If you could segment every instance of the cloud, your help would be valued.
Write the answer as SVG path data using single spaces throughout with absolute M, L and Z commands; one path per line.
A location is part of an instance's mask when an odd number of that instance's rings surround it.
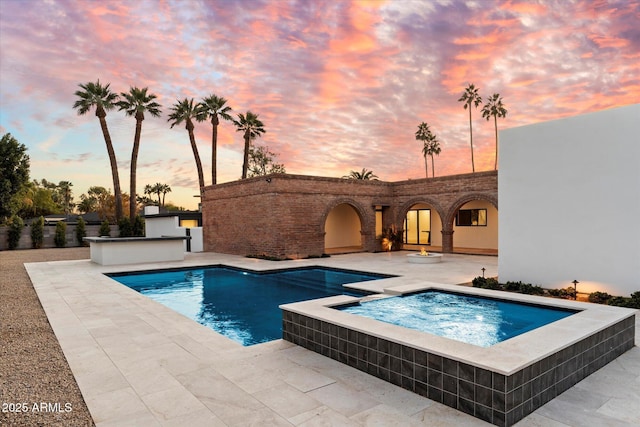
M 93 170 L 77 174 L 79 180 L 110 182 L 110 168 L 100 125 L 93 111 L 80 118 L 72 108 L 78 84 L 99 79 L 117 93 L 128 91 L 129 86 L 149 87 L 163 105 L 164 117 L 144 120 L 138 182 L 167 182 L 176 187 L 172 196 L 189 198 L 198 191 L 195 164 L 185 129 L 170 129 L 165 116 L 176 99 L 192 97 L 198 100 L 213 93 L 228 99 L 234 114 L 250 110 L 260 115 L 268 132 L 258 141 L 269 146 L 291 173 L 342 176 L 363 166 L 387 180 L 423 177 L 425 165 L 413 133 L 421 121 L 429 122 L 441 141 L 442 153 L 435 159 L 437 175 L 471 171 L 468 114 L 457 100 L 468 82 L 476 84 L 484 97 L 500 92 L 510 114 L 497 123 L 500 129 L 638 102 L 640 94 L 640 30 L 637 25 L 640 7 L 639 1 L 580 2 L 508 1 L 495 3 L 455 1 L 344 1 L 282 2 L 252 0 L 203 2 L 143 1 L 84 2 L 53 0 L 41 3 L 4 1 L 0 18 L 0 130 L 10 132 L 29 147 L 39 175 L 48 179 L 46 159 L 39 148 L 66 165 L 67 174 L 74 159 L 94 166 Z M 123 189 L 127 187 L 135 120 L 115 111 L 109 111 L 106 119 L 118 161 Z M 240 174 L 243 142 L 232 123 L 224 122 L 219 125 L 219 176 L 236 180 Z M 481 118 L 480 109 L 472 111 L 476 169 L 492 169 L 495 143 L 493 124 Z M 211 124 L 197 122 L 195 133 L 207 183 L 210 179 Z

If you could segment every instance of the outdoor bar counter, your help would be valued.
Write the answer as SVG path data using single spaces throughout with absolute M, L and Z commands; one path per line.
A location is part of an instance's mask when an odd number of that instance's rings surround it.
M 85 237 L 83 240 L 90 243 L 90 251 L 91 261 L 101 265 L 131 264 L 151 262 L 178 261 L 184 260 L 185 248 L 185 241 L 191 237 L 186 236 L 163 236 L 159 237 L 124 237 L 120 238 L 106 237 Z

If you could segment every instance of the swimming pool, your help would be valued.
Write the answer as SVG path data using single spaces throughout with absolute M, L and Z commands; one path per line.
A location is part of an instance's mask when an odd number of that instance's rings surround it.
M 170 308 L 246 346 L 282 338 L 282 314 L 278 305 L 342 294 L 362 297 L 364 293 L 346 288 L 341 285 L 391 277 L 384 275 L 319 267 L 310 267 L 259 272 L 239 269 L 225 266 L 212 266 L 196 268 L 107 274 L 113 279 Z
M 577 312 L 571 310 L 510 302 L 506 301 L 432 290 L 420 293 L 374 300 L 336 308 L 342 311 L 425 332 L 483 347 L 488 347 L 521 334 L 569 316 Z

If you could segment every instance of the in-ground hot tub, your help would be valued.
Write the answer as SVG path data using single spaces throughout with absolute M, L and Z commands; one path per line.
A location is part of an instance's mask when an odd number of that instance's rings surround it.
M 283 338 L 291 342 L 349 365 L 409 390 L 499 426 L 510 426 L 634 346 L 635 326 L 635 310 L 592 304 L 448 285 L 408 285 L 384 289 L 387 293 L 399 295 L 432 289 L 512 301 L 520 303 L 552 306 L 577 312 L 565 318 L 487 347 L 483 347 L 341 311 L 334 308 L 360 302 L 362 298 L 340 296 L 283 305 Z

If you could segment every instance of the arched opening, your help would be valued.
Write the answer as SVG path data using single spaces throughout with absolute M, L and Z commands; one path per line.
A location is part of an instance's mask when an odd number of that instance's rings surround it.
M 480 253 L 497 254 L 498 250 L 498 210 L 490 201 L 479 199 L 467 202 L 461 205 L 456 211 L 452 219 L 453 241 L 453 252 L 470 253 Z
M 362 250 L 362 236 L 361 232 L 362 226 L 361 220 L 359 214 L 353 206 L 347 203 L 343 203 L 336 206 L 329 212 L 325 221 L 325 253 L 339 253 L 359 251 Z
M 433 249 L 441 248 L 442 244 L 442 237 L 441 233 L 442 227 L 442 220 L 438 211 L 433 205 L 426 203 L 416 203 L 409 208 L 406 213 L 403 226 L 404 236 L 404 247 L 407 249 L 418 249 L 422 248 Z

